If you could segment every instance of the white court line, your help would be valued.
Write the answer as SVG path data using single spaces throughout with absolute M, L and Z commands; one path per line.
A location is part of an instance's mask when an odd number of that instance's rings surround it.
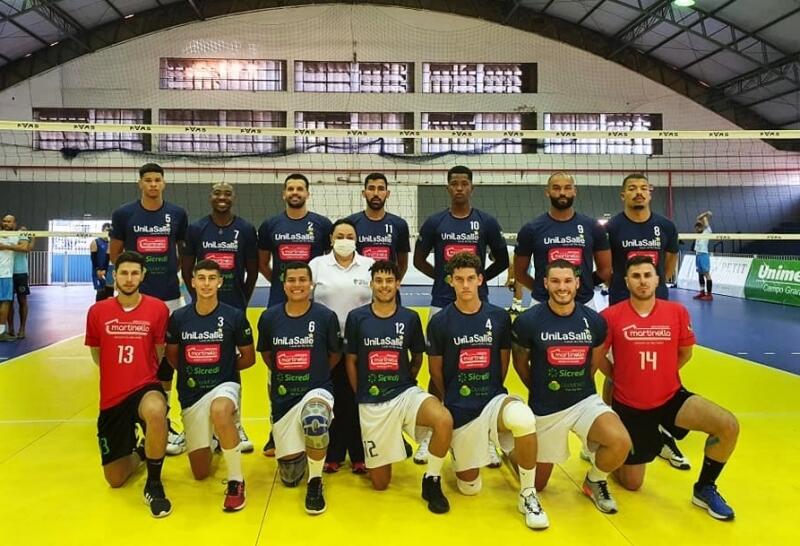
M 746 352 L 738 352 L 735 354 L 740 355 L 747 355 L 750 353 Z
M 792 352 L 789 354 L 794 355 L 800 355 L 800 352 Z
M 765 352 L 762 354 L 767 355 L 776 355 L 776 353 L 774 352 Z
M 96 424 L 97 420 L 96 418 L 80 418 L 78 419 L 66 418 L 60 419 L 31 419 L 9 420 L 4 420 L 0 419 L 0 426 L 5 425 L 19 425 L 42 424 Z M 256 422 L 265 422 L 269 421 L 269 417 L 263 417 L 249 418 L 245 417 L 241 420 L 245 423 Z
M 30 352 L 25 353 L 9 359 L 4 362 L 0 362 L 0 366 L 8 364 L 18 360 L 19 359 L 51 348 L 83 336 L 85 334 L 82 333 L 63 339 Z

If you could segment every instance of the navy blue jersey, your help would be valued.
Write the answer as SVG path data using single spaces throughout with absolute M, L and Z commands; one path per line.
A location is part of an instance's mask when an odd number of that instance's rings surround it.
M 453 304 L 448 305 L 430 319 L 427 332 L 428 356 L 442 356 L 445 393 L 444 404 L 453 416 L 455 429 L 477 418 L 490 400 L 499 394 L 507 393 L 503 383 L 500 351 L 511 349 L 511 322 L 508 314 L 504 309 L 484 302 L 479 311 L 473 314 L 464 314 Z
M 258 261 L 256 232 L 254 226 L 239 217 L 235 217 L 230 225 L 222 227 L 216 225 L 209 215 L 189 226 L 184 254 L 195 257 L 196 262 L 207 258 L 220 264 L 223 284 L 218 293 L 218 300 L 243 310 L 248 306 L 244 288 L 247 261 Z
M 285 302 L 285 294 L 282 288 L 282 280 L 285 263 L 295 261 L 310 262 L 310 260 L 325 253 L 330 247 L 330 237 L 332 230 L 332 223 L 328 218 L 310 211 L 301 219 L 291 219 L 283 212 L 264 221 L 258 229 L 258 249 L 270 251 L 272 258 L 272 273 L 270 281 L 271 285 L 269 296 L 268 307 Z
M 175 311 L 170 317 L 165 343 L 179 345 L 179 349 L 177 390 L 182 409 L 190 407 L 218 385 L 227 382 L 240 382 L 236 364 L 236 348 L 253 344 L 253 337 L 251 327 L 243 311 L 223 303 L 219 304 L 209 315 L 200 315 L 194 305 L 187 305 Z
M 597 221 L 584 215 L 576 213 L 571 219 L 564 221 L 555 220 L 547 212 L 525 224 L 519 231 L 515 251 L 516 255 L 532 257 L 534 269 L 534 281 L 532 297 L 541 303 L 549 298 L 543 282 L 547 264 L 558 259 L 564 259 L 580 268 L 580 285 L 576 300 L 584 304 L 591 301 L 594 295 L 593 270 L 593 252 L 609 249 L 606 233 Z
M 470 252 L 480 257 L 482 270 L 485 266 L 487 247 L 495 257 L 508 253 L 499 223 L 495 218 L 474 207 L 466 218 L 455 218 L 448 209 L 432 215 L 422 224 L 414 253 L 426 255 L 432 250 L 434 255 L 434 274 L 431 306 L 442 307 L 456 300 L 454 290 L 446 281 L 445 264 L 458 252 Z M 488 302 L 488 287 L 485 281 L 479 290 L 480 299 Z
M 368 217 L 365 212 L 361 211 L 348 217 L 355 225 L 357 234 L 356 249 L 358 253 L 376 260 L 389 260 L 397 264 L 398 253 L 410 253 L 410 241 L 409 230 L 407 222 L 399 216 L 386 212 L 382 220 L 373 220 Z
M 165 201 L 159 210 L 153 211 L 146 210 L 138 200 L 117 208 L 112 214 L 112 225 L 111 238 L 122 241 L 126 250 L 136 251 L 145 257 L 147 273 L 140 288 L 141 293 L 166 301 L 178 299 L 180 295 L 178 277 L 178 259 L 176 247 L 177 243 L 185 240 L 188 223 L 187 214 L 183 208 Z
M 91 276 L 94 284 L 97 286 L 97 269 L 107 271 L 110 263 L 110 257 L 108 252 L 109 242 L 106 238 L 97 238 L 94 240 L 97 249 L 96 254 L 96 266 L 92 267 Z
M 674 222 L 653 212 L 646 222 L 633 222 L 623 212 L 610 219 L 606 226 L 612 257 L 612 277 L 609 292 L 609 301 L 611 305 L 628 299 L 630 295 L 625 284 L 625 268 L 627 260 L 634 256 L 643 255 L 651 257 L 655 263 L 659 281 L 655 297 L 662 299 L 669 299 L 664 270 L 665 252 L 678 253 L 678 232 Z
M 269 353 L 267 360 L 271 370 L 270 395 L 273 422 L 277 422 L 312 389 L 323 388 L 333 392 L 328 354 L 341 352 L 340 330 L 338 320 L 334 312 L 319 303 L 312 303 L 308 311 L 300 317 L 291 317 L 286 314 L 285 305 L 277 305 L 269 308 L 262 313 L 258 325 L 258 341 L 257 350 L 262 353 Z
M 548 304 L 544 303 L 526 310 L 515 320 L 512 328 L 514 343 L 530 351 L 531 381 L 528 402 L 536 415 L 547 415 L 567 408 L 596 393 L 596 389 L 591 371 L 592 349 L 604 343 L 607 332 L 605 320 L 595 311 L 579 303 L 570 316 L 559 316 L 553 312 Z
M 393 316 L 385 318 L 377 317 L 369 304 L 355 309 L 348 314 L 345 327 L 346 353 L 357 355 L 358 387 L 356 398 L 359 403 L 379 403 L 392 399 L 417 382 L 410 374 L 410 353 L 422 354 L 425 350 L 425 341 L 419 316 L 416 312 L 404 307 L 398 307 Z

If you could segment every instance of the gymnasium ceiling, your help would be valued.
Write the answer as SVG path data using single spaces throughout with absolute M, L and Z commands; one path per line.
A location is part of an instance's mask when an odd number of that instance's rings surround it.
M 672 0 L 387 0 L 338 2 L 330 0 L 0 0 L 0 89 L 4 89 L 69 60 L 148 33 L 191 22 L 255 10 L 287 6 L 334 3 L 392 5 L 476 17 L 534 33 L 578 47 L 632 69 L 687 96 L 746 129 L 800 129 L 800 0 L 696 0 L 694 7 L 677 7 Z

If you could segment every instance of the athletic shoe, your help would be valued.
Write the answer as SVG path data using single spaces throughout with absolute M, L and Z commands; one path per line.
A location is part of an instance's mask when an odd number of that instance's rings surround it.
M 488 468 L 501 468 L 502 462 L 497 452 L 495 444 L 490 440 L 488 449 L 489 461 Z
M 335 462 L 325 462 L 323 466 L 323 472 L 331 474 L 338 472 L 342 466 L 341 463 Z
M 449 502 L 442 492 L 441 485 L 441 476 L 430 476 L 424 475 L 422 482 L 422 498 L 428 502 L 428 510 L 437 514 L 447 513 L 450 508 Z
M 413 456 L 413 462 L 420 465 L 427 464 L 428 460 L 428 453 L 430 440 L 430 436 L 426 436 L 420 443 L 416 451 Z
M 712 294 L 711 293 L 707 293 L 700 298 L 701 300 L 706 301 L 711 301 L 714 299 Z
M 263 455 L 269 457 L 275 457 L 275 444 L 273 436 L 271 432 L 270 433 L 268 440 L 264 446 L 262 450 Z
M 6 332 L 3 332 L 0 336 L 0 342 L 13 342 L 18 340 L 18 338 Z
M 683 455 L 672 436 L 662 433 L 663 445 L 658 457 L 667 460 L 672 467 L 682 470 L 690 470 L 690 463 L 688 458 Z
M 159 481 L 147 481 L 145 485 L 143 494 L 145 503 L 149 506 L 152 516 L 156 518 L 160 518 L 168 516 L 172 510 L 172 505 L 165 495 L 163 484 Z
M 322 479 L 319 477 L 315 477 L 308 481 L 305 502 L 305 512 L 311 515 L 317 515 L 326 511 L 326 503 L 323 494 L 323 488 Z
M 701 300 L 705 298 L 705 292 L 700 292 L 693 296 L 693 299 L 697 300 Z
M 245 486 L 244 481 L 229 480 L 227 484 L 227 488 L 224 501 L 223 508 L 224 512 L 232 512 L 240 510 L 245 507 L 246 502 L 245 495 Z
M 601 512 L 611 514 L 617 513 L 618 509 L 616 502 L 610 494 L 607 482 L 604 480 L 595 482 L 590 480 L 586 475 L 582 488 L 585 495 L 590 498 Z
M 240 439 L 240 451 L 243 453 L 250 453 L 254 451 L 254 447 L 253 443 L 249 439 L 241 423 L 242 422 L 237 421 L 236 424 L 237 431 Z
M 701 486 L 696 483 L 693 489 L 693 494 L 692 503 L 697 506 L 706 509 L 711 516 L 716 519 L 729 521 L 734 519 L 734 511 L 727 503 L 718 491 L 717 486 L 713 484 Z
M 186 445 L 185 434 L 182 432 L 178 433 L 170 426 L 168 434 L 166 449 L 166 454 L 172 456 L 178 455 L 186 451 Z
M 518 510 L 525 516 L 525 521 L 527 526 L 532 529 L 545 529 L 549 527 L 549 520 L 543 509 L 534 488 L 528 488 L 526 493 L 519 494 Z
M 137 446 L 134 448 L 133 453 L 137 454 L 140 458 L 140 462 L 146 462 L 145 445 L 145 441 L 143 437 L 138 440 Z
M 364 475 L 368 473 L 368 470 L 365 464 L 365 462 L 354 462 L 356 463 L 352 463 L 352 473 L 355 474 L 360 475 Z

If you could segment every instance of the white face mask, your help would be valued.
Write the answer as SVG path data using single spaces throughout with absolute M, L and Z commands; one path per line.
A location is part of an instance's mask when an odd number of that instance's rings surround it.
M 348 257 L 354 253 L 356 244 L 354 240 L 348 239 L 336 239 L 333 243 L 333 249 L 336 254 L 341 257 Z

